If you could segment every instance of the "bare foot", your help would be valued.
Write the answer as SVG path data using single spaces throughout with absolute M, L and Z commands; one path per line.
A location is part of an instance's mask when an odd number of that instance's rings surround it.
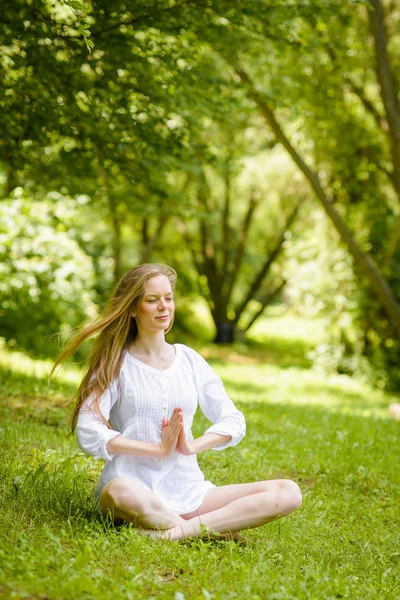
M 137 533 L 142 536 L 148 537 L 156 541 L 163 540 L 169 540 L 170 538 L 169 530 L 153 529 L 147 529 L 137 528 Z
M 233 532 L 219 533 L 216 532 L 211 534 L 206 534 L 202 537 L 212 540 L 231 540 L 241 544 L 242 545 L 246 546 L 247 545 L 247 541 L 245 537 L 239 533 L 237 532 Z
M 228 532 L 224 533 L 212 532 L 204 532 L 199 536 L 189 536 L 189 538 L 199 537 L 201 539 L 207 539 L 212 541 L 225 540 L 232 540 L 245 546 L 247 543 L 246 538 L 237 532 Z M 143 536 L 148 537 L 156 541 L 163 540 L 171 540 L 171 530 L 149 529 L 144 529 L 138 528 L 137 531 L 138 534 Z M 184 541 L 182 539 L 178 541 Z

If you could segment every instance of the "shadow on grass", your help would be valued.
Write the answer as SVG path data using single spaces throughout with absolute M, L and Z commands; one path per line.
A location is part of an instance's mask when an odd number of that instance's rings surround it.
M 386 412 L 390 400 L 384 396 L 373 394 L 368 398 L 355 389 L 346 389 L 341 385 L 336 385 L 328 383 L 322 385 L 321 382 L 303 381 L 293 378 L 293 382 L 290 382 L 282 388 L 279 382 L 275 389 L 270 383 L 258 384 L 251 382 L 246 383 L 230 381 L 225 378 L 225 386 L 235 402 L 242 402 L 247 407 L 251 403 L 255 402 L 263 404 L 286 404 L 292 406 L 296 405 L 320 408 L 326 412 L 345 412 L 354 413 L 377 410 Z
M 10 371 L 0 370 L 0 421 L 10 418 L 17 422 L 25 421 L 32 424 L 41 425 L 62 430 L 66 436 L 70 417 L 72 410 L 71 406 L 66 406 L 68 400 L 73 394 L 72 389 L 67 397 L 68 387 L 53 386 L 49 387 L 44 379 L 29 375 L 14 374 Z
M 299 352 L 298 357 L 301 368 L 292 375 L 287 370 L 282 372 L 282 381 L 277 375 L 277 385 L 262 381 L 259 385 L 256 381 L 225 382 L 229 391 L 240 409 L 245 413 L 248 429 L 247 436 L 238 448 L 222 453 L 205 453 L 199 460 L 214 481 L 221 484 L 265 478 L 290 477 L 311 489 L 323 474 L 336 472 L 335 486 L 343 485 L 342 471 L 354 472 L 356 483 L 365 476 L 364 471 L 357 471 L 360 465 L 367 470 L 386 459 L 385 477 L 394 471 L 399 462 L 398 454 L 400 431 L 399 423 L 375 417 L 373 410 L 380 409 L 382 417 L 386 402 L 383 394 L 361 395 L 355 387 L 347 389 L 340 383 L 314 379 L 306 373 Z M 0 476 L 0 493 L 4 506 L 12 505 L 17 513 L 32 515 L 45 521 L 50 513 L 65 519 L 82 519 L 90 522 L 99 520 L 92 494 L 98 472 L 85 457 L 62 449 L 65 438 L 65 428 L 71 411 L 62 404 L 74 390 L 74 386 L 63 384 L 49 388 L 46 377 L 16 373 L 9 369 L 1 369 L 0 374 L 1 415 L 2 429 L 13 429 L 14 445 L 5 444 Z M 265 363 L 264 345 L 255 344 L 246 354 L 241 354 L 241 344 L 230 348 L 210 348 L 208 357 L 218 364 L 232 363 L 236 355 L 238 365 Z M 201 435 L 209 424 L 199 413 L 195 419 L 194 435 Z M 36 446 L 34 461 L 25 460 L 38 438 L 44 447 Z M 46 446 L 55 449 L 53 462 L 48 462 L 44 450 Z M 293 343 L 282 341 L 291 353 L 287 357 L 293 359 Z M 276 366 L 283 366 L 280 356 Z M 364 414 L 345 414 L 352 411 Z
M 237 403 L 246 415 L 248 433 L 240 446 L 223 453 L 206 453 L 200 457 L 200 464 L 213 481 L 221 485 L 269 478 L 290 478 L 299 482 L 305 490 L 319 485 L 328 486 L 338 490 L 350 483 L 344 477 L 352 474 L 351 486 L 358 485 L 362 491 L 368 490 L 368 486 L 377 485 L 375 480 L 378 475 L 387 487 L 397 472 L 400 429 L 397 423 L 364 416 L 353 416 L 331 413 L 322 406 L 296 406 L 284 403 L 276 404 L 265 402 Z M 90 462 L 80 454 L 54 455 L 54 459 L 49 462 L 39 454 L 30 462 L 18 461 L 6 447 L 3 464 L 0 470 L 0 488 L 4 506 L 43 522 L 53 515 L 65 520 L 71 519 L 89 523 L 102 521 L 94 507 L 93 490 L 98 473 L 93 473 Z M 204 417 L 198 413 L 195 422 L 195 436 L 200 435 L 208 425 Z M 20 438 L 21 457 L 29 453 L 22 448 L 30 442 Z M 391 466 L 379 473 L 384 463 Z M 42 437 L 46 433 L 41 429 Z M 107 529 L 107 519 L 104 525 Z
M 218 345 L 211 345 L 201 348 L 201 353 L 206 359 L 211 361 L 216 365 L 225 365 L 226 363 L 243 365 L 250 364 L 272 364 L 284 369 L 292 367 L 307 369 L 312 366 L 312 362 L 308 357 L 309 352 L 313 349 L 313 345 L 304 340 L 295 340 L 271 338 L 265 338 L 262 342 L 254 340 L 250 340 L 245 343 L 236 342 L 230 346 Z
M 10 395 L 24 395 L 33 397 L 35 396 L 44 395 L 47 397 L 63 397 L 67 398 L 73 395 L 76 390 L 76 385 L 54 380 L 49 383 L 47 375 L 37 375 L 33 373 L 21 373 L 6 367 L 0 366 L 0 397 L 6 397 Z

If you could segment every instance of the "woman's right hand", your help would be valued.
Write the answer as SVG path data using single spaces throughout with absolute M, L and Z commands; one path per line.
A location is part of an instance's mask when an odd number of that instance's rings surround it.
M 161 452 L 161 457 L 165 458 L 171 455 L 175 449 L 177 444 L 177 441 L 183 425 L 182 409 L 178 408 L 175 408 L 170 419 L 163 417 L 160 448 Z

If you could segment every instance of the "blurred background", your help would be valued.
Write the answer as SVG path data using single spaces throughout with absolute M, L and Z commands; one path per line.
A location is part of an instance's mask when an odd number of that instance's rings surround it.
M 16 0 L 4 6 L 0 24 L 0 125 L 0 332 L 4 350 L 22 350 L 36 358 L 55 358 L 62 342 L 76 328 L 95 319 L 112 286 L 128 268 L 143 262 L 166 262 L 178 271 L 176 322 L 169 339 L 199 345 L 223 345 L 244 356 L 256 352 L 267 360 L 357 376 L 382 389 L 400 390 L 399 344 L 400 334 L 400 7 L 396 2 L 344 0 L 323 2 L 198 0 L 118 1 Z

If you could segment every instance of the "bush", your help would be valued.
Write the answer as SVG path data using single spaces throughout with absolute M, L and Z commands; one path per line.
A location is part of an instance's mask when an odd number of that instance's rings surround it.
M 23 348 L 40 356 L 54 356 L 58 350 L 58 342 L 56 333 L 65 333 L 85 320 L 95 316 L 92 291 L 94 280 L 92 261 L 81 249 L 76 241 L 70 238 L 67 233 L 55 230 L 51 223 L 50 205 L 46 202 L 37 202 L 19 198 L 2 202 L 0 206 L 0 335 L 6 338 L 9 344 Z

